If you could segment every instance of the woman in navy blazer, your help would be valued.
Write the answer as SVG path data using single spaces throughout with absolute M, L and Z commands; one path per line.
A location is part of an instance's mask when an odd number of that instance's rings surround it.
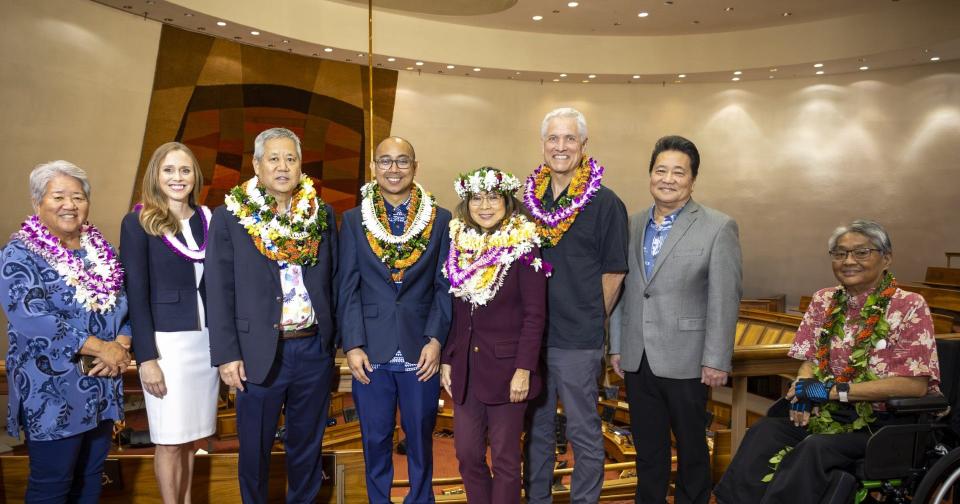
M 540 258 L 536 228 L 522 213 L 523 206 L 512 193 L 521 186 L 514 176 L 496 169 L 484 167 L 460 177 L 454 187 L 462 198 L 450 227 L 451 246 L 443 272 L 450 279 L 453 296 L 453 321 L 443 356 L 441 383 L 454 402 L 455 448 L 469 503 L 501 503 L 520 502 L 520 441 L 527 401 L 536 397 L 542 388 L 538 366 L 545 322 L 546 284 L 549 268 Z M 493 477 L 486 462 L 487 440 L 492 451 Z
M 219 385 L 218 370 L 210 364 L 209 335 L 206 322 L 203 268 L 210 216 L 209 208 L 196 204 L 204 181 L 193 153 L 183 144 L 171 142 L 158 147 L 145 170 L 142 186 L 142 203 L 124 218 L 121 227 L 120 258 L 126 273 L 126 291 L 129 300 L 134 352 L 145 394 L 151 441 L 156 445 L 154 465 L 162 499 L 165 504 L 189 502 L 194 452 L 193 441 L 212 435 L 215 430 L 216 408 Z

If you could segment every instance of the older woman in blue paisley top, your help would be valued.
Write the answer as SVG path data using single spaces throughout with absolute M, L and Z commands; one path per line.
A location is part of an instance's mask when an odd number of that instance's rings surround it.
M 122 286 L 123 274 L 114 250 L 95 227 L 87 223 L 90 188 L 85 172 L 67 161 L 56 161 L 37 166 L 30 174 L 30 190 L 35 214 L 28 218 L 3 249 L 0 261 L 0 303 L 8 319 L 9 350 L 6 361 L 9 389 L 8 433 L 15 437 L 24 429 L 29 457 L 30 472 L 25 500 L 32 503 L 63 502 L 91 503 L 99 501 L 103 464 L 108 452 L 114 421 L 123 419 L 121 372 L 130 364 L 130 330 L 126 321 L 127 303 Z

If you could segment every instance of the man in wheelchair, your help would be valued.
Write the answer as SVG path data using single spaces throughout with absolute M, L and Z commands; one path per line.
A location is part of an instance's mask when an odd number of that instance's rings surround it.
M 899 289 L 889 269 L 892 259 L 892 245 L 884 228 L 872 221 L 857 221 L 836 230 L 827 244 L 834 272 L 841 285 L 820 290 L 814 296 L 798 330 L 789 355 L 803 361 L 785 398 L 772 407 L 768 415 L 752 426 L 715 491 L 719 504 L 851 502 L 849 473 L 857 473 L 857 462 L 865 457 L 871 435 L 884 426 L 917 423 L 917 415 L 901 413 L 945 409 L 945 401 L 939 393 L 939 362 L 930 311 L 922 296 Z M 893 398 L 926 398 L 913 400 L 921 405 L 887 400 Z M 912 445 L 918 434 L 912 432 L 906 436 Z M 891 441 L 887 448 L 896 448 L 900 441 Z

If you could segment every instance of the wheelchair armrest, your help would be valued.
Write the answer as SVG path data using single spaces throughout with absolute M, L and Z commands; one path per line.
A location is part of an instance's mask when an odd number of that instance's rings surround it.
M 915 398 L 891 398 L 886 401 L 886 411 L 893 414 L 937 413 L 946 410 L 950 407 L 948 401 L 942 394 L 937 393 L 933 394 L 929 394 L 923 397 Z

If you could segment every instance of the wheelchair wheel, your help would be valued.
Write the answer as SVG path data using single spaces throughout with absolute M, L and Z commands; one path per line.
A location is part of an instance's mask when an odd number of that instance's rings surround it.
M 960 491 L 954 491 L 960 487 L 960 447 L 940 458 L 927 472 L 918 486 L 913 498 L 912 503 L 939 504 L 945 501 L 950 502 L 957 502 L 957 497 L 960 496 Z

